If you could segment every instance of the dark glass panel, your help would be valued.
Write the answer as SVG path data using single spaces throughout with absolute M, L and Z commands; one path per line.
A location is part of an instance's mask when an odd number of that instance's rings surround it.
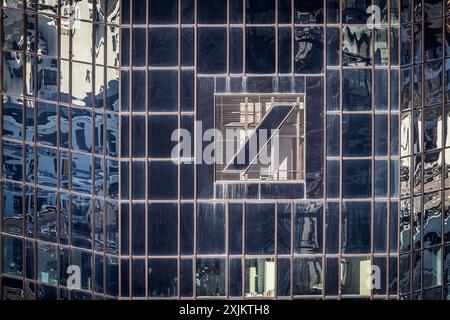
M 197 260 L 196 267 L 197 265 L 196 278 L 196 292 L 198 297 L 205 296 L 225 296 L 225 275 L 226 277 L 225 259 L 215 258 L 202 258 Z
M 173 71 L 151 70 L 149 73 L 149 101 L 148 103 L 149 107 L 149 111 L 160 112 L 169 112 L 178 110 L 178 75 L 177 71 Z
M 285 23 L 287 24 L 292 22 L 292 5 L 291 0 L 278 0 L 278 23 Z
M 132 204 L 131 221 L 131 254 L 136 255 L 146 255 L 145 248 L 145 228 L 146 224 L 145 221 L 146 211 L 145 204 L 139 203 Z
M 246 0 L 246 24 L 273 24 L 275 21 L 275 0 Z
M 327 65 L 330 66 L 338 66 L 340 62 L 340 58 L 339 60 L 340 55 L 341 37 L 340 28 L 335 28 L 329 27 L 326 29 L 327 35 L 327 41 L 326 45 L 327 53 Z
M 238 24 L 243 22 L 243 14 L 244 0 L 230 0 L 229 3 L 230 8 L 229 10 L 230 18 L 229 16 L 230 23 L 234 23 Z
M 326 235 L 326 254 L 334 254 L 339 252 L 339 203 L 335 202 L 328 202 L 326 209 L 326 217 L 325 215 L 326 223 L 325 229 Z
M 295 11 L 294 9 L 295 23 L 297 24 L 301 23 L 302 24 L 319 24 L 323 23 L 324 19 L 324 6 L 323 1 L 309 0 L 295 0 L 294 5 Z
M 165 115 L 155 115 L 149 117 L 148 121 L 149 125 L 149 137 L 148 142 L 149 158 L 171 158 L 172 153 L 178 142 L 172 140 L 173 134 L 178 127 L 178 120 L 177 116 Z
M 229 268 L 229 295 L 233 297 L 241 297 L 242 295 L 242 286 L 243 288 L 242 279 L 242 260 L 240 259 L 230 259 Z
M 340 189 L 339 187 L 340 185 L 340 164 L 339 160 L 328 160 L 327 163 L 327 190 L 326 188 L 328 198 L 338 198 Z
M 291 260 L 289 259 L 278 259 L 277 262 L 277 295 L 280 296 L 290 296 L 291 294 Z
M 339 23 L 341 14 L 340 13 L 340 0 L 328 0 L 326 1 L 327 23 Z
M 344 110 L 351 111 L 370 111 L 372 104 L 372 74 L 371 70 L 363 69 L 344 69 L 343 72 L 343 98 L 342 96 Z
M 339 285 L 339 260 L 335 258 L 326 258 L 325 263 L 325 295 L 331 295 L 329 296 L 338 295 Z
M 323 27 L 295 27 L 295 55 L 294 59 L 295 63 L 295 69 L 296 73 L 323 73 L 323 54 L 324 48 L 323 31 Z
M 175 297 L 178 291 L 177 286 L 178 279 L 177 278 L 177 259 L 149 259 L 148 264 L 148 269 L 149 274 L 148 279 L 148 295 L 151 297 Z
M 230 39 L 229 56 L 230 54 L 229 61 L 229 67 L 231 73 L 243 73 L 243 50 L 244 52 L 243 45 L 243 28 L 230 28 Z
M 261 73 L 266 74 L 275 72 L 275 28 L 271 27 L 248 27 L 246 30 L 246 73 Z
M 424 58 L 427 60 L 442 58 L 443 54 L 443 29 L 442 27 L 443 21 L 440 17 L 440 19 L 429 20 L 424 22 Z
M 131 105 L 132 111 L 137 112 L 141 112 L 146 111 L 146 91 L 142 89 L 146 87 L 146 71 L 142 70 L 132 70 L 131 73 L 132 77 L 132 81 L 131 92 L 132 93 L 131 100 Z
M 243 216 L 242 209 L 243 209 L 241 204 L 229 204 L 229 254 L 242 254 L 242 236 Z
M 278 31 L 278 73 L 288 73 L 292 72 L 291 68 L 292 64 L 292 56 L 291 43 L 292 45 L 291 36 L 291 28 L 287 27 L 288 28 L 279 28 Z
M 341 248 L 344 253 L 370 253 L 371 249 L 371 206 L 370 202 L 344 202 L 342 209 L 342 239 Z
M 149 41 L 148 55 L 149 57 L 149 65 L 161 67 L 176 66 L 178 65 L 178 28 L 150 28 L 148 33 Z
M 389 97 L 390 96 L 385 93 L 389 91 L 389 74 L 388 70 L 384 69 L 375 69 L 375 83 L 377 84 L 374 89 L 375 100 L 374 101 L 376 111 L 388 111 Z
M 212 204 L 203 204 L 199 204 L 197 208 L 197 254 L 221 254 L 225 253 L 225 226 L 226 222 L 225 215 L 225 205 L 217 203 Z
M 182 28 L 181 31 L 181 65 L 184 66 L 193 66 L 194 64 L 194 53 L 195 49 L 194 42 L 194 28 Z M 178 48 L 177 46 L 176 52 L 178 52 Z M 174 65 L 176 64 L 175 62 Z
M 145 282 L 147 270 L 146 269 L 145 260 L 141 259 L 133 259 L 132 262 L 132 270 L 131 274 L 132 276 L 131 281 L 132 279 L 132 296 L 135 297 L 145 297 L 146 293 Z
M 146 29 L 142 28 L 133 28 L 132 31 L 132 39 L 134 44 L 132 52 L 132 66 L 139 67 L 144 67 L 146 64 L 146 47 L 147 46 L 143 45 L 146 41 L 147 36 L 146 31 Z M 128 48 L 124 50 L 129 50 L 129 48 Z
M 178 212 L 176 204 L 150 204 L 148 211 L 148 255 L 162 256 L 171 255 L 176 255 L 178 245 L 177 228 Z
M 342 130 L 343 138 L 343 156 L 370 156 L 372 153 L 372 116 L 367 114 L 345 114 L 343 117 Z
M 291 204 L 285 203 L 287 204 L 277 204 L 277 236 L 278 254 L 291 254 L 291 220 L 292 214 L 291 212 L 292 208 Z
M 247 254 L 274 254 L 275 234 L 275 208 L 273 204 L 246 204 L 246 219 L 245 223 L 246 233 L 246 237 L 245 241 Z
M 367 21 L 370 15 L 367 12 L 367 8 L 371 6 L 371 0 L 344 0 L 342 4 L 342 15 L 343 23 L 348 24 L 366 24 Z
M 198 10 L 198 24 L 225 24 L 227 21 L 227 0 L 198 0 L 197 6 Z
M 181 254 L 185 255 L 189 255 L 193 254 L 194 250 L 194 208 L 193 204 L 184 203 L 180 205 L 180 250 Z
M 344 198 L 367 198 L 371 197 L 371 160 L 343 160 L 343 193 Z
M 329 114 L 331 115 L 327 115 L 327 155 L 330 156 L 339 156 L 340 154 L 340 128 L 341 124 L 340 117 L 339 115 Z
M 173 24 L 178 22 L 178 2 L 180 1 L 174 0 L 150 0 L 149 3 L 149 15 L 148 20 L 149 24 Z
M 375 119 L 375 135 L 374 139 L 375 147 L 375 155 L 378 156 L 387 156 L 388 152 L 388 126 L 389 128 L 388 120 L 388 116 L 386 115 L 376 115 L 374 121 Z
M 92 248 L 92 219 L 93 214 L 92 209 L 92 199 L 85 197 L 72 195 L 71 221 L 72 241 L 72 245 L 83 248 L 90 249 Z
M 376 160 L 375 162 L 374 185 L 374 193 L 375 197 L 384 198 L 388 196 L 388 162 L 384 160 Z M 393 178 L 391 175 L 391 179 Z
M 190 259 L 182 259 L 180 262 L 180 295 L 183 297 L 192 297 L 193 295 L 193 261 Z
M 341 104 L 340 97 L 341 97 L 340 90 L 341 86 L 340 75 L 340 70 L 327 70 L 327 79 L 326 98 L 327 96 L 326 102 L 328 111 L 336 111 L 340 110 L 340 102 Z
M 149 199 L 156 200 L 161 200 L 176 199 L 178 195 L 177 183 L 178 173 L 178 165 L 170 161 L 150 161 L 149 164 L 149 178 L 148 193 Z M 141 187 L 145 184 L 143 183 L 139 186 Z
M 387 209 L 387 202 L 376 202 L 374 208 L 373 228 L 374 242 L 374 249 L 373 249 L 375 253 L 385 253 L 387 249 Z
M 323 250 L 323 207 L 322 203 L 316 202 L 308 202 L 304 203 L 296 204 L 295 210 L 294 233 L 294 249 L 296 253 L 307 254 L 321 253 Z
M 322 257 L 309 257 L 307 258 L 296 258 L 294 261 L 294 278 L 293 295 L 322 295 L 323 282 Z

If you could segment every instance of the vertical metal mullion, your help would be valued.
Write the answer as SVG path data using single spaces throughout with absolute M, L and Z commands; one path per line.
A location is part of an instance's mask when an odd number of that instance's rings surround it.
M 396 297 L 398 301 L 400 298 L 400 227 L 401 219 L 400 221 L 402 199 L 401 194 L 401 178 L 400 174 L 401 158 L 401 147 L 399 150 L 399 165 L 397 182 L 399 187 L 399 199 L 397 205 L 397 235 L 396 233 L 397 239 L 397 263 L 396 268 L 397 288 Z M 402 114 L 401 109 L 401 100 L 400 96 L 401 88 L 401 72 L 402 68 L 401 57 L 401 30 L 402 26 L 401 15 L 401 5 L 399 1 L 398 3 L 397 13 L 399 24 L 399 30 L 398 28 L 399 39 L 397 39 L 398 48 L 399 48 L 397 56 L 399 66 L 398 70 L 397 85 L 398 94 L 397 95 L 398 112 L 399 140 L 399 147 L 400 147 L 401 143 L 401 118 Z M 411 156 L 410 158 L 410 167 L 411 165 Z M 389 103 L 391 104 L 391 100 Z
M 194 176 L 193 182 L 194 192 L 194 231 L 194 242 L 192 266 L 192 276 L 191 280 L 193 288 L 193 298 L 195 299 L 197 296 L 196 275 L 197 263 L 197 209 L 198 205 L 197 200 L 197 173 L 196 156 L 194 153 L 194 162 L 193 166 Z M 198 76 L 197 78 L 198 70 L 198 30 L 198 0 L 193 0 L 194 4 L 194 121 L 197 121 L 198 101 Z
M 371 113 L 371 121 L 372 127 L 371 134 L 372 138 L 371 155 L 371 166 L 372 164 L 371 173 L 371 204 L 370 209 L 371 213 L 370 218 L 370 228 L 371 232 L 370 237 L 370 256 L 371 266 L 375 265 L 374 264 L 374 225 L 375 203 L 375 187 L 374 178 L 376 173 L 375 170 L 375 127 L 376 123 L 375 122 L 375 107 L 376 109 L 375 100 L 375 77 L 376 67 L 375 54 L 376 36 L 377 34 L 375 26 L 376 22 L 381 24 L 381 21 L 375 21 L 374 9 L 372 9 L 372 23 L 373 27 L 371 31 L 371 60 L 371 81 L 372 79 L 371 89 L 372 95 L 371 100 L 372 104 Z M 374 295 L 372 285 L 370 288 L 370 299 L 374 300 L 373 299 Z M 374 4 L 374 0 L 372 0 L 372 5 Z
M 121 142 L 122 136 L 121 132 L 122 124 L 122 119 L 121 106 L 119 106 L 118 113 L 119 126 L 117 134 L 118 138 L 118 147 L 119 164 L 118 173 L 119 177 L 118 192 L 118 238 L 119 239 L 118 244 L 118 299 L 120 300 L 122 297 L 122 216 L 122 185 L 121 181 L 122 167 L 122 151 Z M 122 84 L 121 69 L 122 54 L 121 50 L 118 50 L 119 62 L 118 60 L 119 68 L 119 84 Z M 119 36 L 119 48 L 121 48 L 122 36 L 122 22 L 120 17 L 119 20 Z M 121 85 L 119 85 L 118 92 L 118 100 L 121 105 L 122 98 Z M 119 8 L 120 12 L 122 12 L 122 7 Z
M 388 132 L 387 137 L 388 145 L 387 152 L 388 150 L 387 171 L 388 171 L 387 178 L 387 198 L 388 198 L 386 206 L 386 236 L 384 240 L 386 243 L 386 261 L 385 265 L 386 271 L 386 277 L 385 281 L 386 291 L 386 297 L 389 298 L 390 292 L 389 284 L 390 266 L 390 226 L 391 204 L 391 170 L 391 163 L 392 159 L 391 152 L 391 120 L 392 116 L 391 107 L 391 63 L 391 32 L 393 28 L 391 22 L 391 3 L 390 0 L 387 4 L 388 8 L 388 22 L 387 32 L 388 54 L 388 65 L 387 69 L 388 81 L 388 114 Z M 400 161 L 399 164 L 400 167 Z
M 3 260 L 3 187 L 4 187 L 3 180 L 3 140 L 0 136 L 0 208 L 2 208 L 0 212 L 0 256 Z M 3 132 L 3 70 L 4 66 L 1 60 L 0 67 L 0 132 Z M 0 34 L 2 35 L 4 31 L 3 28 L 3 1 L 0 1 Z M 3 53 L 3 37 L 0 37 L 0 56 L 3 61 Z M 0 263 L 0 274 L 3 274 L 3 263 Z M 3 288 L 2 278 L 0 275 L 0 288 Z M 0 299 L 3 299 L 3 290 L 0 290 Z
M 26 10 L 26 3 L 27 2 L 23 1 L 23 7 L 20 11 L 22 15 L 23 23 L 24 23 L 22 32 L 24 42 L 24 46 L 21 51 L 23 67 L 22 73 L 23 77 L 22 82 L 23 87 L 22 90 L 23 103 L 22 110 L 23 110 L 22 119 L 23 123 L 22 128 L 23 131 L 21 143 L 22 151 L 22 177 L 21 186 L 22 202 L 21 200 L 22 214 L 25 212 L 25 200 L 24 198 L 26 186 L 26 178 L 27 156 L 26 133 L 26 117 L 27 105 L 29 101 L 29 97 L 27 94 L 27 79 L 28 59 L 27 51 L 28 37 L 27 30 L 28 32 L 28 16 Z M 22 224 L 22 232 L 20 239 L 22 242 L 22 261 L 26 263 L 26 243 L 24 235 L 26 225 L 25 223 L 25 219 L 23 219 Z M 22 264 L 22 291 L 25 287 L 25 278 L 26 280 L 25 271 L 26 265 Z M 33 152 L 34 154 L 37 148 L 33 148 Z M 34 142 L 35 147 L 36 142 Z M 36 159 L 34 157 L 33 161 Z M 34 172 L 36 170 L 34 167 Z M 34 184 L 36 183 L 34 180 Z
M 327 6 L 325 0 L 323 2 L 324 13 L 323 30 L 324 43 L 323 50 L 323 73 L 324 71 L 323 80 L 323 94 L 324 98 L 323 113 L 324 117 L 323 122 L 323 137 L 324 141 L 323 154 L 323 172 L 324 176 L 323 181 L 323 195 L 322 216 L 322 220 L 325 225 L 326 223 L 327 190 L 328 173 L 327 168 L 327 134 L 328 136 L 327 127 L 327 121 L 328 117 L 326 104 L 327 94 L 327 48 L 328 36 L 327 29 L 328 31 L 327 20 Z M 326 231 L 323 227 L 322 238 L 322 245 L 323 243 L 322 252 L 322 299 L 325 299 L 326 277 L 327 273 L 326 268 L 326 256 L 325 252 L 326 236 Z
M 149 297 L 149 252 L 149 245 L 148 245 L 150 237 L 149 218 L 150 213 L 149 194 L 151 186 L 149 184 L 150 179 L 149 174 L 150 165 L 149 158 L 149 146 L 148 142 L 150 130 L 150 123 L 149 118 L 151 117 L 149 114 L 149 95 L 148 90 L 146 90 L 145 99 L 147 107 L 145 111 L 145 128 L 146 132 L 145 147 L 145 191 L 145 226 L 145 292 L 145 297 L 148 301 Z M 146 8 L 146 20 L 145 31 L 146 29 L 145 48 L 146 55 L 145 60 L 145 67 L 146 73 L 145 77 L 146 81 L 146 88 L 150 87 L 149 86 L 149 65 L 150 63 L 148 54 L 149 34 L 149 3 L 147 3 Z
M 97 204 L 96 191 L 96 170 L 95 165 L 97 157 L 96 158 L 95 145 L 96 109 L 97 107 L 95 97 L 96 75 L 95 44 L 95 35 L 97 27 L 95 23 L 95 10 L 92 11 L 92 16 L 89 22 L 91 26 L 92 33 L 91 38 L 91 72 L 92 76 L 91 91 L 92 99 L 90 108 L 92 125 L 91 128 L 91 139 L 92 149 L 90 153 L 91 161 L 91 181 L 93 182 L 91 188 L 91 199 L 92 217 L 94 217 L 91 222 L 91 234 L 90 232 L 91 239 L 95 239 L 95 230 L 96 226 L 95 219 L 95 213 Z M 96 271 L 97 257 L 95 245 L 95 241 L 93 241 L 91 245 L 91 252 L 93 259 L 92 279 L 93 283 L 91 291 L 92 291 L 93 300 L 95 296 L 97 278 Z M 95 0 L 94 0 L 92 5 L 95 6 Z M 105 263 L 105 259 L 103 257 L 103 263 Z
M 129 246 L 128 250 L 129 262 L 129 270 L 128 274 L 129 278 L 129 298 L 133 300 L 133 287 L 132 283 L 133 277 L 133 266 L 132 243 L 132 234 L 133 212 L 134 208 L 132 202 L 132 182 L 133 184 L 132 175 L 132 164 L 133 166 L 132 148 L 129 148 L 129 168 L 128 166 L 129 175 L 128 173 L 129 179 L 128 188 L 129 200 L 128 207 L 129 205 L 128 220 L 129 218 L 128 228 Z M 129 94 L 128 99 L 128 103 L 129 107 L 128 114 L 129 128 L 128 145 L 131 146 L 132 138 L 133 117 L 132 108 L 132 99 L 131 94 Z M 130 26 L 129 30 L 130 48 L 133 48 L 133 28 L 134 26 L 132 18 L 133 7 L 134 1 L 130 1 Z M 132 80 L 133 60 L 132 54 L 130 54 L 128 71 L 129 73 L 128 85 L 128 89 L 129 93 L 133 92 L 131 84 Z
M 68 30 L 69 42 L 69 54 L 67 62 L 69 66 L 69 98 L 68 117 L 69 121 L 68 136 L 68 144 L 69 150 L 68 154 L 69 162 L 69 182 L 68 205 L 69 209 L 68 220 L 68 244 L 70 248 L 70 258 L 69 263 L 72 263 L 73 248 L 72 237 L 72 201 L 73 197 L 72 192 L 72 156 L 73 152 L 72 143 L 72 93 L 72 73 L 73 69 L 72 60 L 73 34 L 70 26 Z M 72 293 L 70 290 L 68 293 L 69 300 L 72 294 Z M 70 5 L 72 9 L 73 0 L 70 0 Z M 92 260 L 91 261 L 91 270 L 93 269 Z
M 340 16 L 339 21 L 339 40 L 341 43 L 339 53 L 339 96 L 339 106 L 340 128 L 339 145 L 340 143 L 339 165 L 339 192 L 338 215 L 338 237 L 339 241 L 338 254 L 338 299 L 342 298 L 341 278 L 342 268 L 342 227 L 342 208 L 344 204 L 342 187 L 343 183 L 343 138 L 342 138 L 344 114 L 343 113 L 343 92 L 342 88 L 343 76 L 343 61 L 342 54 L 343 32 L 343 19 L 342 0 L 340 3 L 340 8 L 339 12 Z
M 241 290 L 242 290 L 241 294 L 243 299 L 245 299 L 245 276 L 246 256 L 246 248 L 245 244 L 246 232 L 246 220 L 247 216 L 246 211 L 247 208 L 246 203 L 242 203 L 241 207 L 242 215 L 242 244 L 242 251 L 241 266 L 242 286 Z
M 107 231 L 108 211 L 109 213 L 107 198 L 109 198 L 107 186 L 108 165 L 107 152 L 106 153 L 107 143 L 108 115 L 106 106 L 107 104 L 107 92 L 108 88 L 107 83 L 107 65 L 108 41 L 105 41 L 103 51 L 103 67 L 101 68 L 102 72 L 102 83 L 105 89 L 103 91 L 102 115 L 103 119 L 102 137 L 102 149 L 103 171 L 103 197 L 102 201 L 103 205 L 102 219 L 103 241 L 103 254 L 104 258 L 103 271 L 103 296 L 106 296 L 108 283 L 107 280 L 107 263 L 108 259 L 107 252 L 107 248 L 108 236 Z M 104 13 L 103 24 L 99 21 L 99 26 L 103 29 L 104 39 L 108 39 L 107 15 L 107 11 Z M 101 3 L 97 0 L 96 4 L 98 7 Z M 108 7 L 108 1 L 106 1 L 106 7 Z M 95 241 L 95 232 L 94 234 L 94 243 Z M 98 20 L 100 19 L 93 19 Z M 119 166 L 120 168 L 120 161 Z
M 177 298 L 180 299 L 181 297 L 181 200 L 181 162 L 180 155 L 178 155 L 177 168 L 177 280 Z M 177 28 L 178 32 L 177 38 L 178 54 L 177 52 L 178 65 L 177 70 L 178 74 L 177 85 L 178 98 L 177 103 L 178 103 L 177 116 L 178 128 L 181 128 L 181 73 L 182 75 L 181 67 L 182 63 L 181 59 L 182 53 L 182 31 L 185 30 L 181 28 L 182 18 L 182 0 L 178 1 L 178 24 Z

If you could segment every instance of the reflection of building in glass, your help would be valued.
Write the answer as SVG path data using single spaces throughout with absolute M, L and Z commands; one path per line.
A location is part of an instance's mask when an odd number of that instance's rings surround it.
M 448 133 L 449 11 L 448 1 L 254 0 L 26 0 L 1 1 L 1 73 L 0 234 L 0 299 L 80 299 L 231 298 L 324 298 L 439 299 L 449 297 L 450 224 L 449 220 L 449 181 L 450 137 Z M 195 162 L 211 141 L 185 155 L 174 158 L 172 133 L 179 128 L 192 134 L 192 146 L 198 138 L 198 122 L 203 129 L 237 129 L 237 135 L 230 139 L 233 149 L 224 163 Z M 251 158 L 246 146 L 263 128 L 279 132 L 279 144 L 270 136 Z M 80 269 L 79 287 L 70 290 L 68 282 L 73 265 Z M 371 4 L 379 6 L 381 16 L 373 15 L 375 25 L 367 25 Z M 239 149 L 247 160 L 238 164 Z M 267 154 L 268 163 L 258 161 Z

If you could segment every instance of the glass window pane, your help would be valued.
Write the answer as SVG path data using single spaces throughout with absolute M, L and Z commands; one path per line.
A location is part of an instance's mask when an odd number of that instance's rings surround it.
M 203 258 L 201 259 L 197 259 L 197 267 L 196 290 L 197 296 L 225 296 L 225 275 L 226 271 L 225 264 L 225 259 L 215 258 Z
M 2 258 L 3 264 L 2 270 L 4 274 L 13 276 L 22 277 L 23 271 L 23 242 L 21 239 L 3 236 L 2 246 L 3 250 Z
M 150 28 L 148 33 L 149 41 L 149 66 L 157 66 L 161 67 L 174 66 L 178 65 L 178 28 Z
M 275 208 L 273 204 L 246 204 L 246 219 L 245 223 L 246 229 L 246 237 L 245 241 L 246 245 L 246 254 L 274 254 L 275 234 Z
M 294 55 L 295 65 L 295 73 L 323 73 L 323 52 L 324 48 L 323 31 L 323 27 L 296 27 L 295 32 L 295 51 Z
M 149 259 L 148 264 L 149 271 L 148 282 L 148 295 L 151 297 L 173 297 L 177 296 L 177 259 Z
M 296 258 L 294 261 L 294 280 L 293 295 L 321 295 L 323 286 L 322 260 L 321 256 L 316 258 Z
M 245 297 L 271 297 L 275 296 L 275 285 L 276 277 L 275 266 L 275 262 L 273 258 L 267 259 L 246 259 L 245 276 Z
M 246 30 L 246 69 L 247 73 L 260 73 L 267 74 L 275 72 L 275 28 L 269 27 L 248 27 Z
M 225 210 L 225 205 L 217 203 L 213 204 L 202 204 L 204 203 L 198 205 L 197 212 L 197 254 L 224 254 L 225 252 Z
M 321 253 L 323 250 L 323 205 L 319 202 L 307 202 L 305 203 L 297 204 L 295 208 L 294 243 L 294 249 L 296 253 L 306 254 Z
M 343 252 L 352 254 L 355 253 L 370 253 L 371 249 L 371 204 L 368 202 L 344 202 L 342 209 L 342 240 L 341 247 Z
M 162 256 L 167 255 L 176 255 L 178 246 L 177 225 L 178 215 L 177 204 L 150 204 L 148 211 L 148 255 Z

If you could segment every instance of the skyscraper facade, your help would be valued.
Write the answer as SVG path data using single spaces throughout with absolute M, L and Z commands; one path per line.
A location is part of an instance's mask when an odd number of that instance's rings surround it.
M 1 299 L 252 299 L 449 299 L 450 245 L 448 154 L 448 73 L 449 5 L 443 0 L 137 0 L 3 0 L 0 20 L 1 41 L 0 266 Z

